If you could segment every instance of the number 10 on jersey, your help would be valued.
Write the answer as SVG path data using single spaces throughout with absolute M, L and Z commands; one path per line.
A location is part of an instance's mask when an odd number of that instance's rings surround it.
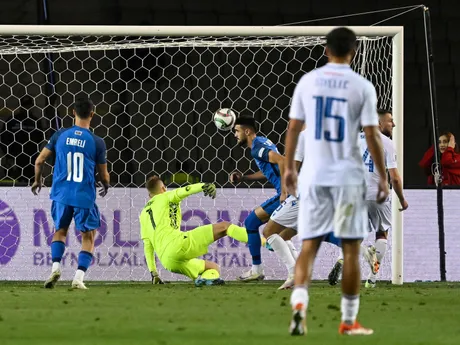
M 83 180 L 83 171 L 84 157 L 83 153 L 79 152 L 68 152 L 67 157 L 67 170 L 68 174 L 67 177 L 67 181 L 82 182 Z
M 324 133 L 324 140 L 332 142 L 341 142 L 344 140 L 345 126 L 345 120 L 342 111 L 346 111 L 347 101 L 346 99 L 330 97 L 315 96 L 313 97 L 316 101 L 316 113 L 315 136 L 315 140 L 321 140 Z M 325 128 L 335 127 L 333 135 L 331 130 L 322 129 L 324 120 L 330 120 L 334 120 L 334 122 L 326 124 Z M 336 112 L 338 110 L 340 114 L 332 114 L 334 104 L 338 104 L 335 108 Z

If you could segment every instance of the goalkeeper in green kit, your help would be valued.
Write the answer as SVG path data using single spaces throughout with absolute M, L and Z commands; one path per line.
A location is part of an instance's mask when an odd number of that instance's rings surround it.
M 154 252 L 156 254 L 164 268 L 174 273 L 182 274 L 194 280 L 196 286 L 211 285 L 221 285 L 225 282 L 220 278 L 219 266 L 214 262 L 197 259 L 208 252 L 208 246 L 215 241 L 227 235 L 241 242 L 247 242 L 248 238 L 246 229 L 227 222 L 221 222 L 198 227 L 192 230 L 185 232 L 180 231 L 181 219 L 182 221 L 180 202 L 187 197 L 201 192 L 214 199 L 216 195 L 216 188 L 214 184 L 208 183 L 199 183 L 176 189 L 168 192 L 162 180 L 156 176 L 148 178 L 146 185 L 150 199 L 144 207 L 140 215 L 141 237 L 144 244 L 144 251 L 148 267 L 152 275 L 152 283 L 157 284 L 163 284 L 156 270 Z

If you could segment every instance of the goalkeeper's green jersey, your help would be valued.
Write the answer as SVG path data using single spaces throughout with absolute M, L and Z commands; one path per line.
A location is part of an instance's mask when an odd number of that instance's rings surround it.
M 146 239 L 150 240 L 158 257 L 161 259 L 166 247 L 171 243 L 181 241 L 183 236 L 180 227 L 182 219 L 180 201 L 188 196 L 202 191 L 203 183 L 198 183 L 171 191 L 158 194 L 151 198 L 144 207 L 140 215 L 141 237 L 142 240 Z

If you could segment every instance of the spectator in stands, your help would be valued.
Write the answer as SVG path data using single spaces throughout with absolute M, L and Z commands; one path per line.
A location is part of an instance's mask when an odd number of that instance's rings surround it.
M 45 138 L 44 128 L 41 123 L 42 112 L 34 106 L 34 101 L 30 96 L 26 95 L 20 99 L 20 107 L 5 120 L 5 124 L 0 132 L 0 148 L 4 155 L 2 162 L 6 170 L 6 179 L 16 184 L 29 185 L 29 181 L 34 179 L 34 162 L 38 152 L 40 152 L 40 146 Z
M 442 171 L 442 185 L 455 185 L 460 186 L 460 153 L 458 145 L 456 143 L 454 135 L 449 132 L 445 132 L 439 137 L 439 141 L 438 143 L 441 156 L 440 162 Z M 435 185 L 434 177 L 432 173 L 432 166 L 434 162 L 434 145 L 431 148 L 427 150 L 419 165 L 424 170 L 428 177 L 428 185 Z

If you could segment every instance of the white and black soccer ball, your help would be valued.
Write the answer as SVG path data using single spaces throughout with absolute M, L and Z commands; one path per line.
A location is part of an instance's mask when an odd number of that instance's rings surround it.
M 219 130 L 226 131 L 230 131 L 234 126 L 236 119 L 236 115 L 235 113 L 232 109 L 228 108 L 222 108 L 217 110 L 214 114 L 214 123 Z

